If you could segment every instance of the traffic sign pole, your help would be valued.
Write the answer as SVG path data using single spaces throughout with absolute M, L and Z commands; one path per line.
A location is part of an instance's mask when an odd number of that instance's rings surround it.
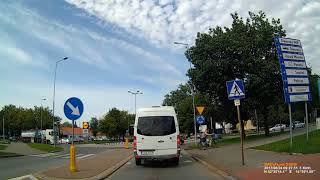
M 241 147 L 241 151 L 242 165 L 246 165 L 244 163 L 244 157 L 243 142 L 243 134 L 242 127 L 243 127 L 242 123 L 243 125 L 240 114 L 240 110 L 239 105 L 235 106 L 237 107 L 238 120 L 240 124 L 240 133 Z
M 80 118 L 83 113 L 84 108 L 82 103 L 81 100 L 75 97 L 71 97 L 73 98 L 69 98 L 65 103 L 64 108 L 64 113 L 67 118 L 72 121 L 72 143 L 70 147 L 70 162 L 69 169 L 71 172 L 75 172 L 77 171 L 76 166 L 76 152 L 74 144 L 74 121 Z
M 308 135 L 309 128 L 308 125 L 308 109 L 307 102 L 305 102 L 305 112 L 306 118 L 305 116 L 306 124 L 306 133 L 307 141 L 308 143 L 308 138 L 309 140 Z
M 293 128 L 292 124 L 292 120 L 291 107 L 291 103 L 289 103 L 288 106 L 289 110 L 289 114 L 290 128 L 290 152 L 291 154 L 292 146 L 292 128 Z

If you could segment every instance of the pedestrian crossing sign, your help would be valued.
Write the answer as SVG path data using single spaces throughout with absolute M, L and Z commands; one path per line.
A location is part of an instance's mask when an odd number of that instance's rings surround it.
M 228 81 L 226 82 L 228 97 L 229 100 L 232 100 L 245 98 L 244 85 L 242 80 L 234 80 L 232 81 Z

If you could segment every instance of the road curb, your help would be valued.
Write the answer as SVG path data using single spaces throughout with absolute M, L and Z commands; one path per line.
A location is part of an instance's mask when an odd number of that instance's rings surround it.
M 91 177 L 83 178 L 79 180 L 98 180 L 107 178 L 116 171 L 129 161 L 129 160 L 133 158 L 133 154 L 132 154 L 129 156 L 117 163 L 113 166 L 105 170 L 99 174 L 95 176 Z M 75 180 L 73 179 L 68 179 L 52 177 L 49 177 L 43 174 L 41 173 L 43 172 L 39 172 L 39 173 L 32 174 L 38 179 L 43 180 Z M 78 179 L 80 178 L 75 178 Z
M 186 151 L 185 151 L 188 155 L 192 157 L 192 159 L 193 159 L 209 169 L 210 170 L 223 177 L 224 179 L 233 180 L 238 179 L 234 177 L 227 172 L 223 170 L 221 170 L 221 169 L 214 166 L 202 159 L 198 157 L 193 154 Z

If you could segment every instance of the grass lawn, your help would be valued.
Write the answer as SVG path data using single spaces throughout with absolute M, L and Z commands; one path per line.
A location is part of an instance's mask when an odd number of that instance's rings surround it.
M 244 141 L 246 142 L 247 141 L 251 141 L 260 139 L 267 138 L 283 134 L 290 133 L 288 132 L 273 132 L 275 133 L 270 133 L 270 135 L 268 136 L 266 136 L 263 134 L 247 135 Z M 223 139 L 223 138 L 218 140 L 217 143 L 218 146 L 221 146 L 231 144 L 240 143 L 240 137 L 237 137 L 233 138 Z
M 55 149 L 53 145 L 46 144 L 32 143 L 28 143 L 28 147 L 29 146 L 32 148 L 47 152 L 55 152 L 62 151 L 65 149 L 62 147 L 56 146 Z
M 265 134 L 261 134 L 247 135 L 244 141 L 245 142 L 261 139 L 268 138 L 275 136 L 277 136 L 283 134 L 290 133 L 288 132 L 273 132 L 275 133 L 270 133 L 270 135 L 268 136 L 263 135 Z M 225 139 L 223 138 L 216 141 L 217 142 L 216 144 L 212 143 L 212 147 L 214 148 L 217 147 L 221 147 L 221 146 L 233 144 L 240 143 L 240 137 L 235 137 L 231 138 L 227 138 Z M 189 145 L 186 149 L 194 149 L 199 147 L 193 143 Z
M 1 145 L 0 143 L 0 150 L 3 150 L 7 148 L 7 146 L 5 145 Z
M 306 134 L 301 135 L 293 137 L 292 153 L 312 154 L 313 153 L 320 153 L 320 130 L 316 130 L 309 133 L 309 142 L 306 141 Z M 290 152 L 290 138 L 285 140 L 277 141 L 272 143 L 259 146 L 252 148 L 255 149 L 278 152 Z

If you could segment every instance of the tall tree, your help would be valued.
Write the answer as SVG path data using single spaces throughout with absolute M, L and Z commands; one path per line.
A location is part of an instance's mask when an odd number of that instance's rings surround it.
M 189 61 L 193 63 L 194 67 L 188 71 L 188 75 L 193 83 L 200 92 L 208 95 L 210 102 L 223 112 L 224 118 L 233 121 L 235 113 L 233 113 L 234 109 L 233 102 L 228 100 L 226 90 L 225 82 L 236 78 L 243 79 L 245 83 L 246 98 L 243 103 L 242 110 L 243 115 L 247 114 L 246 110 L 250 107 L 256 107 L 263 116 L 263 122 L 265 129 L 265 135 L 269 134 L 268 127 L 270 118 L 267 111 L 278 102 L 283 103 L 282 96 L 282 84 L 280 71 L 276 51 L 273 42 L 275 36 L 285 37 L 285 31 L 280 23 L 279 19 L 273 19 L 270 21 L 263 12 L 255 13 L 249 12 L 249 17 L 245 20 L 236 13 L 231 14 L 233 21 L 231 27 L 220 27 L 210 28 L 208 33 L 198 33 L 194 46 L 187 50 L 186 55 Z
M 94 118 L 91 118 L 90 123 L 90 129 L 92 130 L 93 136 L 96 136 L 98 132 L 98 128 L 99 122 L 97 118 L 96 117 L 92 117 Z

